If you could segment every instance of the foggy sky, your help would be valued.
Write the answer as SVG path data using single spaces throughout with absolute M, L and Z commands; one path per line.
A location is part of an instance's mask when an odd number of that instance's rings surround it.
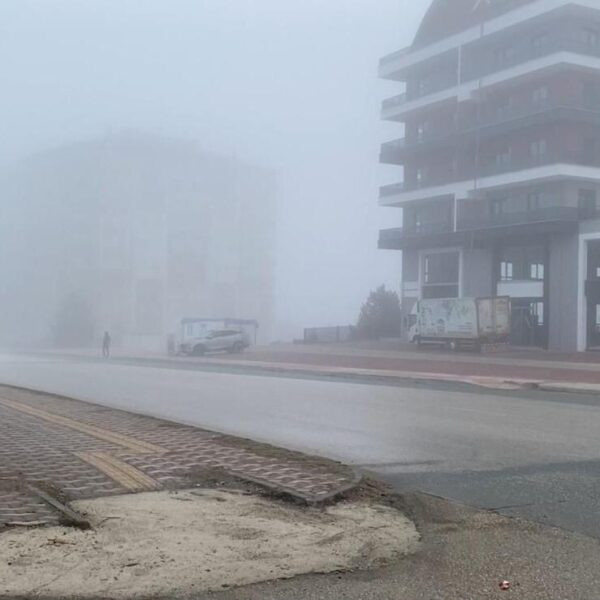
M 409 44 L 429 0 L 157 0 L 2 0 L 0 8 L 0 72 L 2 78 L 0 164 L 5 164 L 42 148 L 124 129 L 137 129 L 197 139 L 207 151 L 226 154 L 280 170 L 282 183 L 277 273 L 277 307 L 282 335 L 309 325 L 342 324 L 355 320 L 360 303 L 371 288 L 382 282 L 398 289 L 400 274 L 400 254 L 376 250 L 378 228 L 400 225 L 400 211 L 377 207 L 377 186 L 401 180 L 401 170 L 377 165 L 379 143 L 401 135 L 400 127 L 378 122 L 381 99 L 398 92 L 394 85 L 376 80 L 378 57 Z

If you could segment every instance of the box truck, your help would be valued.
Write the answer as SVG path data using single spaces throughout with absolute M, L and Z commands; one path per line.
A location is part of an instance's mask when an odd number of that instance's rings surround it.
M 510 338 L 511 322 L 511 302 L 509 297 L 495 297 L 491 298 L 460 298 L 419 300 L 411 311 L 409 336 L 410 341 L 419 344 L 441 344 L 452 350 L 456 350 L 463 346 L 480 350 L 484 344 L 507 344 Z

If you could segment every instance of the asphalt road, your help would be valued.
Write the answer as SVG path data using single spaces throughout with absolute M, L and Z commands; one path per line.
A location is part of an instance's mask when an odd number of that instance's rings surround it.
M 462 387 L 387 386 L 363 383 L 170 368 L 103 361 L 0 355 L 0 382 L 62 394 L 102 404 L 213 429 L 335 458 L 377 472 L 400 490 L 418 489 L 481 507 L 496 509 L 505 514 L 522 516 L 600 537 L 600 397 L 528 392 L 498 392 Z

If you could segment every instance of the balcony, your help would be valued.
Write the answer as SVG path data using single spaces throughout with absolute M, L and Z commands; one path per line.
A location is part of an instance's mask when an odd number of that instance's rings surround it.
M 402 165 L 407 157 L 437 149 L 455 146 L 460 143 L 473 143 L 478 132 L 481 140 L 524 128 L 549 122 L 564 121 L 600 124 L 600 104 L 592 106 L 589 102 L 564 102 L 549 100 L 543 103 L 516 106 L 494 111 L 486 111 L 479 119 L 479 125 L 477 125 L 477 117 L 461 118 L 454 127 L 448 127 L 441 131 L 437 130 L 421 138 L 402 138 L 385 143 L 381 146 L 380 163 Z
M 452 224 L 448 221 L 441 221 L 439 222 L 429 223 L 423 224 L 418 227 L 396 228 L 384 230 L 380 230 L 379 241 L 379 249 L 405 249 L 436 246 L 443 245 L 446 240 L 451 241 L 454 236 L 452 229 Z
M 389 66 L 394 64 L 399 59 L 403 58 L 409 55 L 412 51 L 412 47 L 410 46 L 389 54 L 385 56 L 380 59 L 379 64 L 380 70 L 382 70 Z
M 556 14 L 556 19 L 562 22 L 563 17 L 578 15 L 589 15 L 588 11 L 597 9 L 595 0 L 538 0 L 480 24 L 423 47 L 416 48 L 412 47 L 405 48 L 384 57 L 380 60 L 379 67 L 380 77 L 393 80 L 403 80 L 408 70 L 418 66 L 425 62 L 450 50 L 473 43 L 477 43 L 484 36 L 503 33 L 515 27 L 552 13 Z
M 529 46 L 501 63 L 489 64 L 492 60 L 483 65 L 465 67 L 460 84 L 444 79 L 430 84 L 425 93 L 417 94 L 409 89 L 401 102 L 394 104 L 390 102 L 383 105 L 381 117 L 385 120 L 402 121 L 406 114 L 438 104 L 454 101 L 460 102 L 471 98 L 481 90 L 537 71 L 553 68 L 558 64 L 573 64 L 579 68 L 600 70 L 600 46 L 576 40 L 558 38 L 536 48 Z
M 500 162 L 482 162 L 476 171 L 475 178 L 483 177 L 482 178 L 511 173 L 517 173 L 521 171 L 558 164 L 565 164 L 596 168 L 600 167 L 600 156 L 589 157 L 581 152 L 572 152 L 564 151 L 548 151 L 543 154 L 534 157 L 530 156 L 526 158 L 521 157 Z
M 523 237 L 542 236 L 576 231 L 581 217 L 579 209 L 572 207 L 557 206 L 533 211 L 514 212 L 493 216 L 489 214 L 474 218 L 470 217 L 462 218 L 459 213 L 457 228 L 454 232 L 449 223 L 434 223 L 421 226 L 419 230 L 400 228 L 381 230 L 379 238 L 379 248 L 398 250 L 468 245 L 487 246 L 508 237 Z
M 397 183 L 388 185 L 380 187 L 380 197 L 382 198 L 396 195 L 402 193 L 408 189 L 404 182 Z
M 384 100 L 382 104 L 382 108 L 383 110 L 403 105 L 407 102 L 407 97 L 406 92 L 398 95 Z
M 553 226 L 551 231 L 557 231 L 556 226 L 559 231 L 564 227 L 569 228 L 577 224 L 581 216 L 578 208 L 565 206 L 555 206 L 536 210 L 513 212 L 507 212 L 503 214 L 493 215 L 488 214 L 473 218 L 469 216 L 463 218 L 459 213 L 457 225 L 457 231 L 462 232 L 485 231 L 486 236 L 493 230 L 500 231 L 512 230 L 523 227 L 530 231 L 533 225 L 537 228 L 541 227 Z
M 404 156 L 404 151 L 407 145 L 406 138 L 402 138 L 382 144 L 380 154 L 380 162 L 384 164 L 402 164 L 402 160 L 398 157 Z
M 600 57 L 600 46 L 574 39 L 560 37 L 556 38 L 548 38 L 548 41 L 539 47 L 529 45 L 525 48 L 521 48 L 514 53 L 511 57 L 495 64 L 489 64 L 492 60 L 486 64 L 464 69 L 463 72 L 462 83 L 464 83 L 485 77 L 524 64 L 528 62 L 558 53 L 565 52 L 587 56 Z

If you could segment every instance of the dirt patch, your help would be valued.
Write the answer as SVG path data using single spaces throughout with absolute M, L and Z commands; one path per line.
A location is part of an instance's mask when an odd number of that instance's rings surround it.
M 0 596 L 41 598 L 67 596 L 71 599 L 96 597 L 125 598 L 174 597 L 184 593 L 221 590 L 227 587 L 291 577 L 310 572 L 322 573 L 372 567 L 398 556 L 416 551 L 419 544 L 419 535 L 413 523 L 392 507 L 368 502 L 347 502 L 321 509 L 295 507 L 250 495 L 244 490 L 195 489 L 176 493 L 166 492 L 114 497 L 74 503 L 74 507 L 87 517 L 95 528 L 89 532 L 62 528 L 9 532 L 0 536 Z

